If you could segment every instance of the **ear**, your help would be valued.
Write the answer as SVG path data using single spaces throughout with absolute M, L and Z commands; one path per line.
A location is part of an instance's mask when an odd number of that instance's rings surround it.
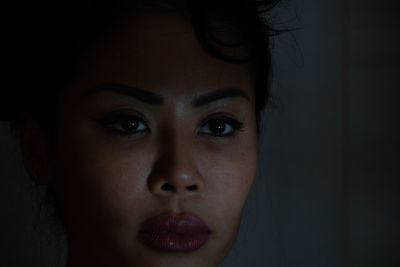
M 51 167 L 50 164 L 50 139 L 47 131 L 40 126 L 30 113 L 25 112 L 20 114 L 20 138 L 21 150 L 24 166 L 30 176 L 33 177 L 35 183 L 44 185 L 52 183 Z

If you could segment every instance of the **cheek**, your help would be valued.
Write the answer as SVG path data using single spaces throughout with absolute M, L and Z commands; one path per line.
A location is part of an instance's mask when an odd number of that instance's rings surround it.
M 83 216 L 89 220 L 104 224 L 120 224 L 125 217 L 135 216 L 134 211 L 140 211 L 144 200 L 148 195 L 146 180 L 149 170 L 148 164 L 152 161 L 154 152 L 147 146 L 141 146 L 134 148 L 130 145 L 122 146 L 105 138 L 80 129 L 79 131 L 66 134 L 62 138 L 59 148 L 62 153 L 58 153 L 59 157 L 56 176 L 56 189 L 60 196 L 60 200 L 64 203 L 62 208 L 66 214 L 67 219 L 73 220 Z
M 201 158 L 199 162 L 203 161 L 207 159 L 203 166 L 205 171 L 203 172 L 204 176 L 209 178 L 206 180 L 207 188 L 204 198 L 211 204 L 210 208 L 219 211 L 215 218 L 220 225 L 222 221 L 230 230 L 232 227 L 231 223 L 236 223 L 239 221 L 241 212 L 251 186 L 255 178 L 257 165 L 257 153 L 256 144 L 248 144 L 229 148 L 225 148 L 219 152 L 209 153 Z
M 249 153 L 231 154 L 228 153 L 216 156 L 213 162 L 208 165 L 209 169 L 214 171 L 206 176 L 213 177 L 209 182 L 211 191 L 217 190 L 221 192 L 226 192 L 223 194 L 216 194 L 223 198 L 231 198 L 240 201 L 246 196 L 255 176 L 256 168 L 256 162 L 257 160 L 255 155 L 249 151 Z
M 242 211 L 245 202 L 256 173 L 257 159 L 257 150 L 255 146 L 246 146 L 231 148 L 226 148 L 219 153 L 208 153 L 208 157 L 204 157 L 202 161 L 207 158 L 207 162 L 203 166 L 208 170 L 203 172 L 207 178 L 207 190 L 204 194 L 205 203 L 202 203 L 203 209 L 207 211 L 209 215 L 209 222 L 213 225 L 214 233 L 212 239 L 221 244 L 221 255 L 226 255 L 232 247 L 239 228 Z

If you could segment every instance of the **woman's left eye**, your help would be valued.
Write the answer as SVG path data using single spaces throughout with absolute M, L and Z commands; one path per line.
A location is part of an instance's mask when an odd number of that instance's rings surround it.
M 207 120 L 205 123 L 203 123 L 200 129 L 200 134 L 205 134 L 210 135 L 214 137 L 226 137 L 233 136 L 236 132 L 238 130 L 242 129 L 244 124 L 232 118 L 224 116 L 221 117 L 219 117 Z
M 99 120 L 100 123 L 107 129 L 119 134 L 124 135 L 132 135 L 148 131 L 149 129 L 146 121 L 138 116 L 126 115 L 121 115 L 117 116 L 107 117 Z

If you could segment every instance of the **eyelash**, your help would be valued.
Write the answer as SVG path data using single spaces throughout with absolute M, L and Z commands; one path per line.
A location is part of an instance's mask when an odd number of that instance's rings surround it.
M 112 134 L 116 134 L 122 136 L 129 136 L 142 134 L 149 131 L 149 129 L 148 124 L 146 120 L 140 116 L 136 115 L 126 115 L 122 114 L 120 115 L 116 115 L 108 116 L 98 120 L 101 125 Z M 146 128 L 145 130 L 141 130 L 139 131 L 135 130 L 133 133 L 126 130 L 117 130 L 116 127 L 111 126 L 117 124 L 122 126 L 122 124 L 117 122 L 132 122 L 132 121 L 137 123 L 139 124 L 143 124 Z
M 228 124 L 232 129 L 228 134 L 218 134 L 204 133 L 200 133 L 198 134 L 203 134 L 210 135 L 210 136 L 218 138 L 223 137 L 227 138 L 228 137 L 233 137 L 237 132 L 242 130 L 244 125 L 243 123 L 239 121 L 228 116 L 222 115 L 219 116 L 205 119 L 201 124 L 201 128 L 211 123 L 222 123 L 224 126 L 224 130 Z
M 148 123 L 145 119 L 140 116 L 136 115 L 114 115 L 105 117 L 98 120 L 98 122 L 112 134 L 116 134 L 120 136 L 131 136 L 143 134 L 150 131 Z M 215 127 L 216 126 L 220 126 L 222 123 L 224 132 L 227 127 L 233 128 L 230 132 L 226 134 L 217 134 L 210 129 L 208 131 L 208 133 L 200 132 L 199 131 L 199 135 L 207 135 L 211 136 L 215 138 L 227 138 L 232 137 L 239 131 L 243 129 L 244 124 L 228 116 L 223 115 L 215 117 L 206 119 L 201 123 L 200 130 L 208 125 L 208 129 L 210 126 L 209 123 L 216 123 Z M 122 122 L 135 122 L 136 124 L 135 130 L 132 132 L 125 130 L 118 130 L 112 125 L 116 124 L 122 126 L 121 121 Z M 137 131 L 136 129 L 143 124 L 146 129 Z M 120 127 L 118 128 L 124 128 Z

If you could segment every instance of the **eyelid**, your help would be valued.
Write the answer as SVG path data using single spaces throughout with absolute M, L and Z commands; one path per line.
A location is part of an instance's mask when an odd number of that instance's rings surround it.
M 106 118 L 121 117 L 138 117 L 147 123 L 148 123 L 148 121 L 144 115 L 140 112 L 133 109 L 119 109 L 106 113 L 106 115 L 102 116 L 102 118 Z
M 148 121 L 144 118 L 141 116 L 137 114 L 129 114 L 121 113 L 118 113 L 114 114 L 109 114 L 97 120 L 104 122 L 110 122 L 122 119 L 135 119 L 137 118 L 141 120 L 147 124 L 145 125 L 148 125 Z
M 216 113 L 212 113 L 208 115 L 203 119 L 201 121 L 201 125 L 208 121 L 208 120 L 216 118 L 226 118 L 235 119 L 233 115 L 230 114 L 225 112 L 214 112 Z
M 214 113 L 209 115 L 201 121 L 200 125 L 203 126 L 208 122 L 213 119 L 219 119 L 224 120 L 228 122 L 230 122 L 234 124 L 237 122 L 242 125 L 244 124 L 237 119 L 233 116 L 225 113 Z

